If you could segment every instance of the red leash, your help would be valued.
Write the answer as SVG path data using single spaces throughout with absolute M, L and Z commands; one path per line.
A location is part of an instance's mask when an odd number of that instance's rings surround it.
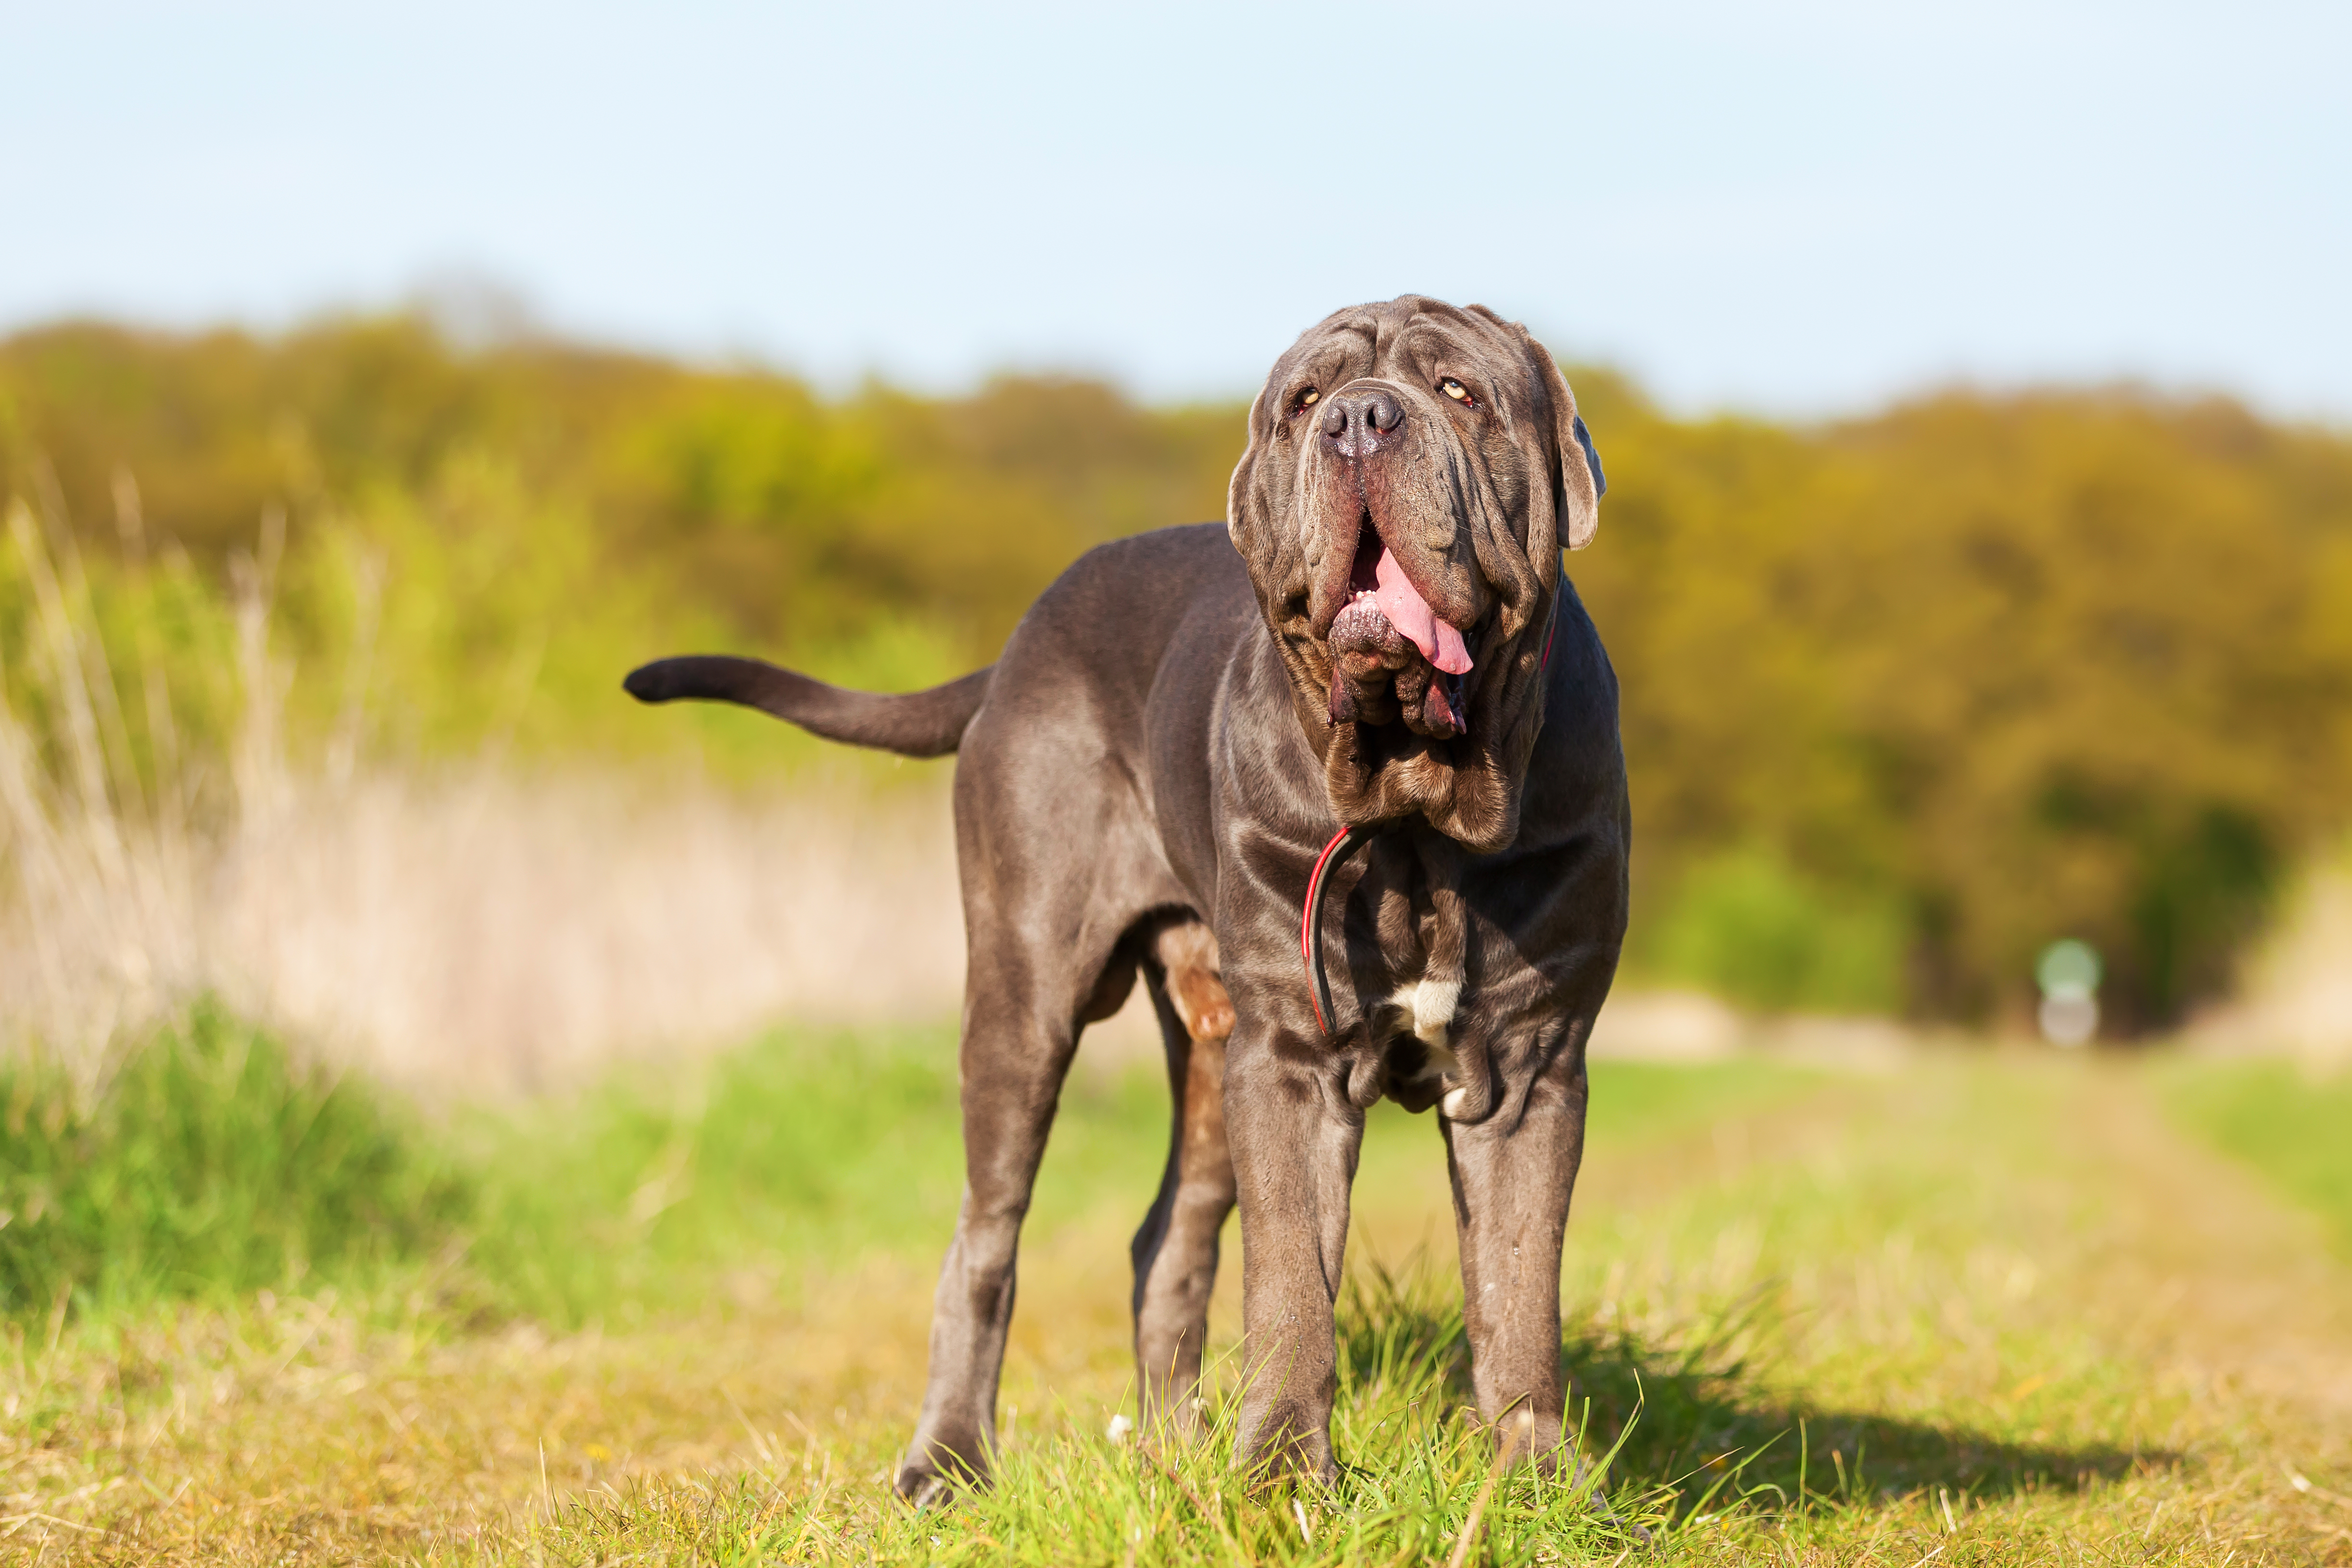
M 1328 976 L 1315 936 L 1318 931 L 1328 874 L 1344 863 L 1362 846 L 1385 829 L 1386 825 L 1355 825 L 1343 826 L 1328 841 L 1310 872 L 1300 931 L 1301 959 L 1310 980 L 1310 1005 L 1319 1029 L 1328 1037 L 1333 1008 Z M 1549 617 L 1539 672 L 1547 673 L 1557 627 L 1559 595 L 1557 592 Z
M 1319 1029 L 1328 1037 L 1332 1006 L 1328 978 L 1313 937 L 1319 924 L 1327 871 L 1335 864 L 1344 862 L 1355 849 L 1382 830 L 1379 826 L 1345 826 L 1326 844 L 1310 874 L 1300 931 L 1301 954 L 1311 982 L 1310 1003 Z

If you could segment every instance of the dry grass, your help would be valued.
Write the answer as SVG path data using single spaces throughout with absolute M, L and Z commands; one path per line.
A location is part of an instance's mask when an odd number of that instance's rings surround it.
M 23 672 L 53 721 L 40 729 L 0 699 L 0 1046 L 37 1042 L 95 1078 L 116 1045 L 190 996 L 208 991 L 327 1054 L 414 1090 L 446 1095 L 577 1084 L 614 1058 L 730 1042 L 774 1018 L 931 1018 L 953 1008 L 961 990 L 962 944 L 942 769 L 909 769 L 908 781 L 877 791 L 872 769 L 803 778 L 769 792 L 734 791 L 692 777 L 521 771 L 488 757 L 430 770 L 370 771 L 336 736 L 312 766 L 298 765 L 281 719 L 287 672 L 269 647 L 272 538 L 238 568 L 236 676 L 241 717 L 219 779 L 175 751 L 169 685 L 152 662 L 131 673 L 111 669 L 74 555 L 53 556 L 28 510 L 16 506 L 6 530 L 33 590 L 35 668 Z M 139 766 L 117 687 L 144 691 L 152 757 Z
M 445 1095 L 574 1086 L 619 1058 L 708 1048 L 775 1018 L 932 1018 L 955 1007 L 963 980 L 961 919 L 943 791 L 901 790 L 862 803 L 816 786 L 760 795 L 679 779 L 656 785 L 583 773 L 529 778 L 485 768 L 428 775 L 291 780 L 271 818 L 211 837 L 170 839 L 99 816 L 31 817 L 41 831 L 17 833 L 18 884 L 0 922 L 0 1030 L 73 1042 L 85 1056 L 202 990 L 411 1091 Z
M 2315 859 L 2293 889 L 2280 921 L 2249 962 L 2242 996 L 2200 1021 L 2191 1033 L 2197 1046 L 2217 1054 L 2291 1053 L 2314 1071 L 2352 1067 L 2352 843 L 2332 855 Z
M 681 781 L 652 787 L 577 774 L 529 781 L 484 772 L 430 781 L 378 776 L 337 793 L 321 786 L 299 794 L 267 834 L 249 836 L 213 868 L 219 897 L 204 925 L 212 981 L 240 1010 L 325 1042 L 394 1083 L 438 1093 L 574 1086 L 618 1057 L 691 1050 L 737 1039 L 779 1016 L 817 1019 L 939 1017 L 960 1000 L 964 956 L 947 809 L 940 791 L 898 792 L 881 802 L 846 802 L 820 791 L 756 798 Z
M 86 1070 L 93 1070 L 100 1049 L 125 1027 L 135 1027 L 187 990 L 199 967 L 193 938 L 197 879 L 180 770 L 165 765 L 173 783 L 150 794 L 133 760 L 114 679 L 74 555 L 58 571 L 26 506 L 11 507 L 5 530 L 32 587 L 36 681 L 55 709 L 54 745 L 47 749 L 0 685 L 0 866 L 13 871 L 14 893 L 0 914 L 0 1035 L 44 1042 Z M 151 665 L 139 673 L 154 710 L 160 763 L 170 763 L 169 699 Z

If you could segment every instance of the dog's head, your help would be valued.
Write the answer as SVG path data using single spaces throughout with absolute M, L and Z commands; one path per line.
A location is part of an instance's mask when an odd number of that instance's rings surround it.
M 1596 531 L 1601 473 L 1568 386 L 1549 354 L 1520 326 L 1486 310 L 1412 296 L 1339 311 L 1306 333 L 1276 363 L 1251 409 L 1249 443 L 1231 482 L 1228 524 L 1293 679 L 1300 718 L 1324 758 L 1330 807 L 1342 824 L 1379 823 L 1417 814 L 1477 852 L 1501 849 L 1516 836 L 1524 774 L 1541 721 L 1541 668 L 1559 575 L 1559 550 L 1581 548 Z

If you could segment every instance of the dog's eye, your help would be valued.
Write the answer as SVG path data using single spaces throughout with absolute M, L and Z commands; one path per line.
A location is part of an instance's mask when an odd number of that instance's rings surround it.
M 1300 394 L 1297 401 L 1297 406 L 1303 408 L 1316 403 L 1319 397 L 1319 391 L 1313 387 L 1308 387 Z
M 1456 379 L 1448 376 L 1439 382 L 1439 389 L 1451 398 L 1465 403 L 1470 403 L 1472 399 L 1468 389 Z

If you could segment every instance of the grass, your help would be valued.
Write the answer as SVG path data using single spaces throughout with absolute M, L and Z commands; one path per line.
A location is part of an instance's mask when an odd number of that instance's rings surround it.
M 2221 1148 L 2258 1170 L 2289 1197 L 2326 1217 L 2339 1252 L 2352 1259 L 2352 1074 L 2322 1080 L 2285 1061 L 2266 1061 L 2184 1064 L 2168 1080 L 2168 1100 L 2177 1116 Z
M 173 1298 L 219 1300 L 260 1289 L 377 1289 L 408 1274 L 428 1278 L 439 1303 L 475 1321 L 527 1318 L 561 1330 L 687 1310 L 715 1294 L 773 1296 L 810 1266 L 837 1268 L 868 1255 L 923 1257 L 952 1226 L 962 1182 L 953 1032 L 946 1027 L 780 1032 L 706 1064 L 626 1067 L 587 1091 L 517 1106 L 453 1110 L 434 1123 L 356 1078 L 331 1079 L 294 1063 L 279 1042 L 204 1002 L 129 1056 L 95 1097 L 38 1068 L 0 1078 L 0 1207 L 16 1227 L 0 1262 L 0 1315 L 37 1318 L 65 1301 L 83 1317 L 117 1315 Z M 1156 1184 L 1164 1154 L 1167 1092 L 1152 1072 L 1084 1070 L 1072 1078 L 1033 1219 L 1043 1229 L 1118 1226 Z M 1639 1065 L 1615 1066 L 1591 1120 L 1598 1139 L 1661 1132 L 1801 1088 L 1806 1076 L 1751 1061 L 1697 1075 Z M 1374 1120 L 1403 1129 L 1412 1119 L 1384 1104 Z
M 2171 1121 L 2180 1068 L 1955 1053 L 1879 1077 L 1809 1072 L 1751 1058 L 1686 1068 L 1597 1063 L 1591 1141 L 1572 1229 L 1563 1352 L 1582 1430 L 1580 1481 L 1492 1472 L 1468 1397 L 1442 1152 L 1427 1120 L 1376 1113 L 1360 1173 L 1336 1435 L 1346 1471 L 1330 1491 L 1245 1488 L 1230 1471 L 1230 1405 L 1219 1392 L 1210 1437 L 1191 1449 L 1141 1449 L 1106 1435 L 1111 1415 L 1129 1411 L 1124 1242 L 1157 1180 L 1165 1092 L 1142 1070 L 1074 1076 L 1032 1221 L 1003 1401 L 1004 1466 L 995 1489 L 918 1516 L 889 1500 L 886 1475 L 919 1395 L 931 1270 L 957 1198 L 951 1057 L 944 1030 L 774 1036 L 697 1072 L 634 1076 L 520 1112 L 377 1122 L 461 1201 L 429 1216 L 404 1251 L 329 1258 L 228 1290 L 88 1293 L 78 1310 L 17 1313 L 0 1373 L 0 1539 L 8 1550 L 87 1561 L 1339 1563 L 1471 1562 L 2352 1563 L 2352 1275 L 2317 1242 L 2323 1227 Z M 1212 1327 L 1229 1351 L 1237 1319 L 1234 1247 Z M 2333 1142 L 2326 1122 L 2285 1119 L 2273 1140 Z
M 356 1081 L 336 1081 L 296 1066 L 275 1040 L 201 1003 L 123 1062 L 95 1094 L 38 1061 L 0 1072 L 0 1316 L 49 1312 L 77 1298 L 83 1311 L 116 1310 L 175 1296 L 217 1300 L 264 1288 L 296 1289 L 314 1269 L 347 1280 L 413 1257 L 460 1215 L 463 1183 L 401 1108 Z

